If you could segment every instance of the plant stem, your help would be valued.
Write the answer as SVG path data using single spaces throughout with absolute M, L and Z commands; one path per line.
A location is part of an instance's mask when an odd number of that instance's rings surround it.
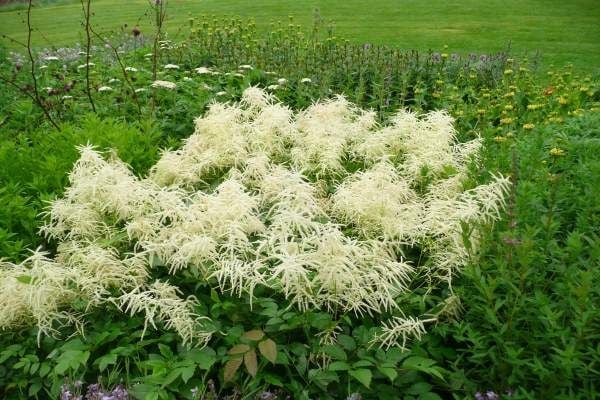
M 31 65 L 31 73 L 33 85 L 34 97 L 35 101 L 42 110 L 44 114 L 49 121 L 56 129 L 60 129 L 57 123 L 53 119 L 50 114 L 48 110 L 45 106 L 40 96 L 38 88 L 37 79 L 35 73 L 35 61 L 33 55 L 31 43 L 32 33 L 33 29 L 31 25 L 31 20 L 32 0 L 28 0 L 27 17 L 27 29 L 28 33 L 27 40 L 27 51 L 28 55 Z
M 91 48 L 90 19 L 90 10 L 91 0 L 86 0 L 87 6 L 84 4 L 84 0 L 81 0 L 81 2 L 85 20 L 86 42 L 86 88 L 87 96 L 89 100 L 91 106 L 94 113 L 96 113 L 96 109 L 91 93 L 91 87 L 89 74 L 90 70 L 90 52 Z

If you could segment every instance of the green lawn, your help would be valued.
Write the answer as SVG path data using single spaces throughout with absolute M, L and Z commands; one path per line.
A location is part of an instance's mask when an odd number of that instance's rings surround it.
M 297 22 L 309 27 L 312 22 L 315 8 L 319 7 L 322 19 L 335 21 L 338 34 L 354 41 L 393 44 L 408 49 L 440 49 L 447 43 L 449 52 L 493 52 L 503 49 L 510 42 L 516 55 L 541 51 L 546 66 L 552 63 L 558 65 L 572 62 L 581 69 L 598 71 L 600 67 L 600 2 L 596 0 L 411 0 L 341 0 L 337 1 L 257 0 L 169 0 L 169 32 L 176 32 L 181 27 L 186 27 L 189 16 L 208 14 L 254 17 L 259 25 L 266 29 L 270 20 L 285 19 L 292 14 Z M 64 0 L 34 9 L 33 21 L 35 26 L 46 38 L 36 31 L 36 45 L 64 45 L 80 40 L 81 7 L 79 2 Z M 140 19 L 147 20 L 143 13 L 148 9 L 147 0 L 96 0 L 91 3 L 96 15 L 94 22 L 101 27 L 115 29 L 126 22 L 130 27 Z M 4 11 L 0 8 L 0 31 L 22 41 L 26 33 L 23 22 L 24 11 L 10 6 Z

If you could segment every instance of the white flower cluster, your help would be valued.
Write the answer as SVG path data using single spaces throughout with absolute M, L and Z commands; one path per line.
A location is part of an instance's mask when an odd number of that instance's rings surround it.
M 467 166 L 480 147 L 479 139 L 465 144 L 456 143 L 451 118 L 443 112 L 432 112 L 421 117 L 400 110 L 388 126 L 378 126 L 374 113 L 360 110 L 341 97 L 315 104 L 296 114 L 261 89 L 248 87 L 239 104 L 214 103 L 204 117 L 196 119 L 196 132 L 177 150 L 165 151 L 147 178 L 137 178 L 127 166 L 113 156 L 106 160 L 90 147 L 84 147 L 70 177 L 70 185 L 63 198 L 53 202 L 44 232 L 62 242 L 55 262 L 59 277 L 76 268 L 84 278 L 74 280 L 92 302 L 106 301 L 108 288 L 119 288 L 123 294 L 115 302 L 128 312 L 145 312 L 148 324 L 162 319 L 187 341 L 210 339 L 210 332 L 199 330 L 201 318 L 192 312 L 193 299 L 179 299 L 176 289 L 163 282 L 150 282 L 148 270 L 151 265 L 164 265 L 172 275 L 192 266 L 222 291 L 252 299 L 254 288 L 260 285 L 280 293 L 301 310 L 314 309 L 374 315 L 389 311 L 395 317 L 382 324 L 381 345 L 404 345 L 409 336 L 421 336 L 424 322 L 413 316 L 405 316 L 397 298 L 408 293 L 411 282 L 426 273 L 431 285 L 450 284 L 453 273 L 467 261 L 468 253 L 463 242 L 463 224 L 492 220 L 498 216 L 509 182 L 504 177 L 494 177 L 491 183 L 464 190 Z M 47 308 L 56 315 L 70 294 L 46 285 L 52 299 Z M 39 322 L 36 312 L 23 297 L 13 297 L 12 303 L 21 302 L 13 319 L 31 317 Z M 410 248 L 418 248 L 427 261 L 423 266 L 402 257 Z M 11 295 L 4 286 L 20 286 L 13 272 L 11 284 L 2 279 L 2 297 Z M 127 256 L 116 249 L 130 248 Z

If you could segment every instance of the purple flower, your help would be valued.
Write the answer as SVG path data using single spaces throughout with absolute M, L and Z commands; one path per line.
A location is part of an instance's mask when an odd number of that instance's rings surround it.
M 86 400 L 100 400 L 102 395 L 104 395 L 104 393 L 102 392 L 99 384 L 92 384 L 88 386 L 87 391 L 85 397 Z
M 494 392 L 490 390 L 489 389 L 486 393 L 486 399 L 489 400 L 499 400 L 499 395 Z
M 115 400 L 127 400 L 129 399 L 127 390 L 125 388 L 122 384 L 119 384 L 113 389 L 112 394 L 112 398 Z
M 475 400 L 486 400 L 486 397 L 479 392 L 476 392 L 475 395 Z
M 259 397 L 260 400 L 274 400 L 276 397 L 277 396 L 273 393 L 268 391 L 265 391 L 261 393 Z

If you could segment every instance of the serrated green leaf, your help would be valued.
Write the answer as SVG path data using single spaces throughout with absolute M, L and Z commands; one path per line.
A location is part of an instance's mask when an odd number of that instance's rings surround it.
M 37 381 L 39 382 L 34 382 L 29 388 L 29 389 L 28 393 L 29 397 L 35 397 L 36 394 L 41 390 L 42 386 L 41 382 Z
M 251 330 L 246 332 L 241 336 L 244 338 L 253 341 L 258 341 L 262 339 L 265 335 L 263 331 L 259 329 L 254 329 L 256 330 Z
M 435 360 L 417 356 L 407 358 L 402 364 L 402 367 L 408 369 L 417 370 L 436 377 L 440 379 L 445 380 L 439 368 L 434 366 L 436 364 Z
M 255 377 L 257 373 L 258 368 L 257 357 L 256 353 L 254 350 L 250 350 L 244 354 L 244 364 L 249 374 L 253 377 Z
M 330 363 L 327 369 L 331 371 L 339 371 L 348 370 L 350 369 L 350 365 L 347 363 L 343 361 L 337 361 Z
M 353 368 L 370 367 L 374 365 L 374 363 L 368 360 L 359 360 L 353 364 Z
M 244 344 L 240 344 L 233 346 L 228 352 L 228 354 L 233 355 L 238 354 L 242 354 L 248 351 L 250 348 L 248 345 Z
M 57 363 L 57 364 L 54 368 L 54 372 L 58 375 L 62 375 L 69 369 L 70 365 L 70 364 L 69 360 L 61 360 L 61 361 Z
M 170 359 L 174 357 L 173 353 L 170 347 L 161 343 L 158 344 L 158 345 L 161 355 L 163 355 L 165 358 Z
M 237 355 L 226 363 L 224 369 L 224 381 L 227 382 L 231 381 L 235 375 L 236 372 L 241 365 L 243 361 L 243 357 L 241 355 Z
M 258 343 L 258 347 L 261 354 L 268 360 L 272 363 L 275 364 L 277 357 L 277 347 L 274 341 L 270 339 L 266 339 Z
M 432 387 L 431 385 L 425 382 L 416 382 L 408 388 L 406 389 L 406 393 L 408 394 L 415 395 L 419 395 L 430 392 L 430 390 Z
M 340 346 L 334 345 L 327 345 L 323 347 L 323 352 L 327 355 L 331 357 L 335 360 L 343 360 L 343 361 L 347 360 L 347 356 L 345 352 Z
M 368 369 L 359 369 L 355 370 L 351 370 L 347 373 L 351 376 L 357 380 L 361 383 L 366 387 L 369 388 L 370 386 L 371 381 L 372 377 L 372 372 Z
M 396 378 L 398 375 L 398 373 L 396 369 L 391 367 L 380 367 L 378 366 L 377 368 L 379 372 L 380 372 L 385 376 L 393 383 L 393 382 Z
M 181 377 L 184 383 L 186 383 L 193 377 L 195 370 L 195 366 L 189 366 L 184 368 L 183 368 L 181 372 Z
M 108 365 L 114 364 L 117 362 L 117 358 L 118 358 L 117 354 L 110 353 L 108 354 L 103 356 L 98 359 L 93 364 L 97 364 L 100 372 L 102 372 L 106 369 Z
M 354 350 L 356 347 L 356 343 L 354 339 L 350 336 L 342 334 L 339 334 L 337 338 L 338 343 L 342 346 L 345 350 L 350 351 Z
M 213 366 L 216 361 L 216 353 L 211 347 L 206 347 L 202 349 L 194 349 L 188 352 L 186 358 L 188 358 L 198 365 L 201 370 L 209 370 Z
M 45 362 L 41 364 L 38 375 L 41 377 L 45 377 L 50 371 L 50 365 L 46 362 Z

